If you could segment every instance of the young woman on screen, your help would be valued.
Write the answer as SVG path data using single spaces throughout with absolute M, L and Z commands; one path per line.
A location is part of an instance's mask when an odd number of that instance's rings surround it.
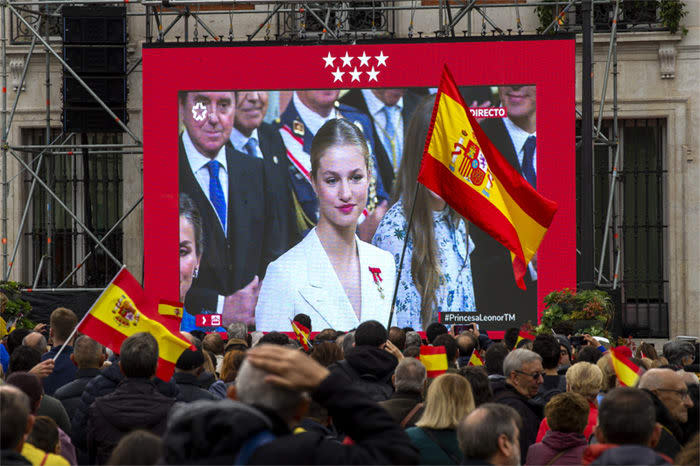
M 395 277 L 395 263 L 390 254 L 358 239 L 356 235 L 358 220 L 367 203 L 369 158 L 368 147 L 361 131 L 349 121 L 341 118 L 327 121 L 315 135 L 310 151 L 312 184 L 319 201 L 319 222 L 301 242 L 268 266 L 257 304 L 255 316 L 257 331 L 291 330 L 291 320 L 296 314 L 303 313 L 310 315 L 313 329 L 332 328 L 336 330 L 349 330 L 368 320 L 377 320 L 385 326 L 388 322 Z
M 475 302 L 469 253 L 474 251 L 473 242 L 468 238 L 466 221 L 447 205 L 445 201 L 417 181 L 435 98 L 431 96 L 418 107 L 411 120 L 406 134 L 405 149 L 394 187 L 394 204 L 383 218 L 371 243 L 393 254 L 398 269 L 404 240 L 408 234 L 407 244 L 395 307 L 396 325 L 400 327 L 411 327 L 415 329 L 426 329 L 429 324 L 438 320 L 438 312 L 466 312 L 475 311 Z M 415 207 L 411 229 L 407 232 L 408 221 L 415 196 Z

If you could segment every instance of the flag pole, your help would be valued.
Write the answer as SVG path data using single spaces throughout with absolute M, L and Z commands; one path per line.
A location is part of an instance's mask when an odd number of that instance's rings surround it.
M 391 328 L 391 324 L 394 314 L 394 308 L 397 296 L 398 289 L 402 272 L 405 254 L 408 240 L 411 230 L 417 196 L 418 189 L 420 189 L 419 183 L 416 180 L 416 187 L 412 204 L 405 236 L 396 279 L 391 305 L 390 315 L 388 320 L 387 329 Z

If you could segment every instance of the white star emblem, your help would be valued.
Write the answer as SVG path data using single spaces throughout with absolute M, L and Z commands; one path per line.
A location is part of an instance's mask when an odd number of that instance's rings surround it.
M 344 71 L 340 71 L 340 68 L 336 68 L 336 71 L 335 71 L 331 73 L 334 77 L 334 81 L 332 82 L 336 82 L 338 81 L 342 82 L 342 78 L 345 73 Z
M 203 103 L 199 102 L 193 106 L 192 109 L 192 113 L 194 120 L 199 121 L 204 121 L 207 115 L 207 110 Z
M 332 67 L 336 58 L 336 57 L 331 56 L 330 52 L 328 52 L 328 56 L 322 58 L 325 62 L 324 68 L 330 66 Z
M 377 61 L 377 65 L 378 67 L 382 65 L 386 66 L 386 61 L 388 57 L 388 56 L 383 55 L 383 51 L 380 51 L 380 55 L 379 56 L 375 56 L 375 58 Z
M 360 61 L 360 66 L 369 66 L 369 61 L 371 57 L 371 56 L 366 55 L 366 51 L 365 53 L 364 50 L 362 56 L 358 57 L 357 57 Z
M 360 77 L 362 73 L 362 71 L 358 71 L 356 66 L 354 69 L 355 70 L 348 73 L 350 73 L 352 77 L 351 82 L 356 81 L 360 82 Z
M 370 71 L 366 71 L 369 77 L 368 81 L 373 81 L 371 80 L 378 81 L 377 76 L 379 73 L 379 71 L 376 71 L 374 67 L 372 67 Z
M 343 67 L 348 66 L 348 67 L 351 66 L 351 61 L 352 61 L 354 57 L 349 56 L 349 54 L 346 50 L 346 53 L 344 57 L 340 57 L 340 58 L 343 62 Z

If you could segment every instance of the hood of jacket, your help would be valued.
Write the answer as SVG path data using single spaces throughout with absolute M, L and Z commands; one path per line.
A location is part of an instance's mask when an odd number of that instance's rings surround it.
M 143 378 L 133 378 L 124 380 L 113 393 L 97 399 L 94 404 L 96 409 L 104 420 L 118 429 L 125 431 L 133 430 L 134 424 L 145 428 L 160 425 L 176 399 L 164 396 L 158 389 L 153 381 Z
M 546 433 L 542 441 L 543 444 L 555 450 L 559 451 L 579 446 L 586 445 L 587 441 L 584 435 L 577 433 L 567 433 L 549 430 Z
M 583 458 L 583 464 L 608 465 L 665 465 L 671 463 L 669 459 L 664 457 L 648 447 L 637 445 L 596 444 L 592 444 L 585 450 Z
M 384 350 L 376 347 L 368 346 L 360 346 L 352 348 L 344 357 L 349 364 L 360 376 L 369 375 L 373 376 L 378 380 L 382 380 L 393 373 L 398 363 L 397 358 Z

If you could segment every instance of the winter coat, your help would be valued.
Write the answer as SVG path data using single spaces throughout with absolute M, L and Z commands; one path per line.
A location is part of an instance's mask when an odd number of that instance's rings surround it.
M 411 392 L 401 391 L 393 393 L 390 399 L 379 403 L 392 417 L 396 422 L 400 424 L 417 404 L 423 401 L 421 394 L 416 392 Z M 406 428 L 414 426 L 416 421 L 419 419 L 423 412 L 423 408 L 419 408 L 408 421 L 405 426 Z
M 665 455 L 670 458 L 674 458 L 681 450 L 681 442 L 683 438 L 683 432 L 677 422 L 672 416 L 661 400 L 651 391 L 645 390 L 651 397 L 654 403 L 656 414 L 656 420 L 662 427 L 661 435 L 657 444 L 654 450 Z
M 391 377 L 398 363 L 397 358 L 384 350 L 376 347 L 363 345 L 354 347 L 345 354 L 345 359 L 329 367 L 330 371 L 344 373 L 351 381 L 371 399 L 378 402 L 389 399 L 393 392 L 393 387 L 391 383 Z
M 413 444 L 420 451 L 420 465 L 451 465 L 460 464 L 463 459 L 463 455 L 459 448 L 456 431 L 455 429 L 440 429 L 440 430 L 417 427 L 410 427 L 406 432 Z
M 39 406 L 36 413 L 37 416 L 47 416 L 53 419 L 62 430 L 70 435 L 72 431 L 70 419 L 65 409 L 59 400 L 49 395 L 44 395 L 41 399 Z
M 77 370 L 75 380 L 74 380 L 56 390 L 54 397 L 60 401 L 65 409 L 71 422 L 76 412 L 80 406 L 80 399 L 85 388 L 90 381 L 100 374 L 100 369 L 94 368 Z
M 167 418 L 175 399 L 167 397 L 160 393 L 153 381 L 143 378 L 125 378 L 114 392 L 99 398 L 90 406 L 88 417 L 88 431 L 87 442 L 89 459 L 92 464 L 105 464 L 113 449 L 124 435 L 136 429 L 144 429 L 160 436 L 165 432 Z
M 200 387 L 200 379 L 195 375 L 187 373 L 177 372 L 173 376 L 172 380 L 177 386 L 180 392 L 179 400 L 185 402 L 189 402 L 203 399 L 214 400 L 218 399 L 215 395 Z
M 528 449 L 535 441 L 536 437 L 542 417 L 541 409 L 537 406 L 530 402 L 528 398 L 516 391 L 514 387 L 504 382 L 496 382 L 492 384 L 493 394 L 493 402 L 504 404 L 513 408 L 520 414 L 523 423 L 523 427 L 520 431 L 520 440 L 521 458 L 526 458 Z
M 587 441 L 583 434 L 575 433 L 567 433 L 549 430 L 545 435 L 542 442 L 534 444 L 529 448 L 525 465 L 544 465 L 548 464 L 559 465 L 576 465 L 581 464 L 583 454 L 587 447 Z M 564 453 L 551 463 L 549 462 L 564 450 Z
M 42 381 L 45 394 L 53 396 L 57 389 L 76 379 L 77 368 L 75 364 L 71 361 L 70 357 L 73 352 L 73 347 L 67 344 L 58 356 L 54 362 L 54 370 L 46 377 Z M 41 360 L 54 359 L 60 350 L 62 346 L 54 346 L 52 349 L 42 355 Z
M 584 452 L 582 465 L 664 465 L 673 464 L 671 459 L 662 454 L 659 454 L 650 448 L 638 445 L 592 444 Z

